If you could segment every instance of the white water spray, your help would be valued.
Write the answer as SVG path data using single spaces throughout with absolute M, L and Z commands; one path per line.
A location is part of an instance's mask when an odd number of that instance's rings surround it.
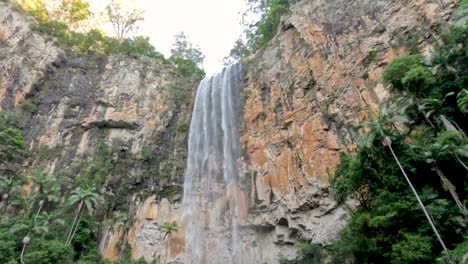
M 242 83 L 242 67 L 239 63 L 227 67 L 220 73 L 202 80 L 198 88 L 190 127 L 187 169 L 185 177 L 183 202 L 186 240 L 185 247 L 193 264 L 212 263 L 235 264 L 240 263 L 241 249 L 238 225 L 239 215 L 239 202 L 240 196 L 238 178 L 238 161 L 240 154 L 238 125 L 240 109 L 240 90 Z

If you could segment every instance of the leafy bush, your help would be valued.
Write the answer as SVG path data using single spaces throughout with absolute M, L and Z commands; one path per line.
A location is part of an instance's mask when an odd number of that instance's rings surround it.
M 434 84 L 436 80 L 430 71 L 424 64 L 424 58 L 419 54 L 417 55 L 411 55 L 397 58 L 391 62 L 384 72 L 382 78 L 383 83 L 386 85 L 391 85 L 392 88 L 401 90 L 405 89 L 415 94 L 419 94 L 426 91 L 430 86 Z
M 19 6 L 39 20 L 39 31 L 53 38 L 58 45 L 79 52 L 97 52 L 105 54 L 123 54 L 137 58 L 141 56 L 145 56 L 161 60 L 165 62 L 164 56 L 160 53 L 156 51 L 154 47 L 150 44 L 148 37 L 139 36 L 132 38 L 127 38 L 120 41 L 116 38 L 106 36 L 101 30 L 93 29 L 85 33 L 76 32 L 70 29 L 71 25 L 75 27 L 77 23 L 89 17 L 90 15 L 89 4 L 80 0 L 76 0 L 69 2 L 63 2 L 62 5 L 68 10 L 62 10 L 62 12 L 67 12 L 66 16 L 60 21 L 53 19 L 47 12 L 42 2 L 38 1 L 40 4 L 32 5 L 20 0 Z
M 16 159 L 20 158 L 26 155 L 26 149 L 23 137 L 21 133 L 18 129 L 14 128 L 7 128 L 0 131 L 0 160 L 5 161 L 12 161 Z
M 197 64 L 190 60 L 185 59 L 180 57 L 176 57 L 172 59 L 171 60 L 174 64 L 181 75 L 187 77 L 192 77 L 199 80 L 205 77 L 205 72 L 197 66 Z
M 289 10 L 289 0 L 273 0 L 270 5 L 269 10 L 265 18 L 259 23 L 258 28 L 255 35 L 256 40 L 255 41 L 254 50 L 260 49 L 265 47 L 268 43 L 276 34 L 279 24 L 281 16 L 285 15 Z
M 55 263 L 60 263 L 64 264 L 73 263 L 73 251 L 69 245 L 67 245 L 61 241 L 54 240 L 44 241 L 40 240 L 37 242 L 33 242 L 27 252 L 24 256 L 24 263 L 46 264 Z
M 16 238 L 6 229 L 0 229 L 0 263 L 9 263 L 9 261 L 13 261 L 14 260 L 18 257 L 17 248 Z
M 224 58 L 224 64 L 228 65 L 241 60 L 260 49 L 264 49 L 276 34 L 280 23 L 281 17 L 289 12 L 290 0 L 273 0 L 270 2 L 266 1 L 250 0 L 248 11 L 242 16 L 245 18 L 260 16 L 261 20 L 254 24 L 245 21 L 243 22 L 244 28 L 244 34 L 236 41 L 234 46 L 231 50 L 229 56 Z M 269 2 L 268 6 L 264 5 Z
M 129 56 L 137 58 L 137 57 L 142 56 L 146 56 L 152 58 L 156 58 L 165 61 L 165 59 L 163 55 L 155 50 L 155 48 L 150 44 L 149 39 L 148 37 L 139 36 L 132 39 L 125 39 L 119 47 L 122 53 L 126 54 Z

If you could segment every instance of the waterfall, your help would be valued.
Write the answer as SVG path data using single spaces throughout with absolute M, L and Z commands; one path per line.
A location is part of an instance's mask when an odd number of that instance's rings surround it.
M 190 127 L 188 153 L 187 168 L 185 177 L 183 202 L 185 229 L 185 248 L 193 264 L 210 263 L 240 263 L 238 259 L 241 253 L 239 229 L 238 230 L 240 190 L 238 180 L 239 176 L 237 163 L 240 155 L 239 136 L 238 127 L 240 108 L 240 90 L 242 83 L 242 67 L 239 63 L 224 68 L 222 72 L 202 80 L 198 88 Z

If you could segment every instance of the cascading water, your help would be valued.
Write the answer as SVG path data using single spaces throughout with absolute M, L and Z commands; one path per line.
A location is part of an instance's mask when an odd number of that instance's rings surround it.
M 240 106 L 240 90 L 242 83 L 242 67 L 239 63 L 227 67 L 220 73 L 202 80 L 198 88 L 190 127 L 187 169 L 185 177 L 183 202 L 185 227 L 186 250 L 192 263 L 196 264 L 205 263 L 240 263 L 239 257 L 241 253 L 239 229 L 238 230 L 240 189 L 238 181 L 238 159 L 240 155 L 238 126 Z

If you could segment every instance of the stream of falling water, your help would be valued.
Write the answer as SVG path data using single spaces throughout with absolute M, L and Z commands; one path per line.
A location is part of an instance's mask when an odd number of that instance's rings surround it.
M 193 264 L 212 263 L 235 264 L 240 263 L 241 249 L 238 225 L 239 211 L 239 204 L 238 161 L 240 153 L 238 125 L 240 109 L 240 91 L 242 84 L 242 67 L 239 63 L 224 68 L 222 72 L 202 80 L 198 88 L 190 127 L 187 169 L 185 177 L 183 202 L 185 227 L 186 250 Z

